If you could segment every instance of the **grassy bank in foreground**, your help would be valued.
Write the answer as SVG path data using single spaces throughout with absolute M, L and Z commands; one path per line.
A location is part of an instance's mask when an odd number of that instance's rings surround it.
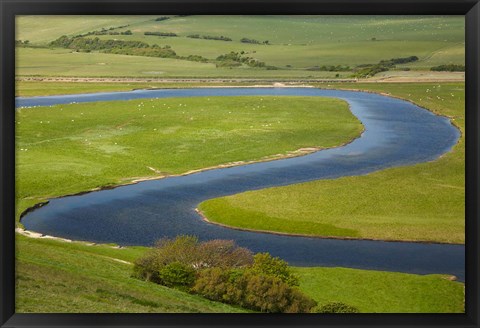
M 171 289 L 152 283 L 141 281 L 130 277 L 132 270 L 132 262 L 147 250 L 141 247 L 131 247 L 119 249 L 104 245 L 87 246 L 81 243 L 68 243 L 51 240 L 29 238 L 17 235 L 17 286 L 16 311 L 20 313 L 29 312 L 229 312 L 243 312 L 244 310 Z M 293 268 L 300 278 L 300 288 L 321 304 L 334 301 L 341 301 L 359 308 L 361 312 L 463 312 L 463 284 L 446 280 L 440 275 L 423 276 L 398 273 L 336 268 Z
M 37 240 L 17 235 L 17 259 L 16 312 L 88 312 L 95 313 L 104 312 L 111 313 L 126 312 L 137 313 L 160 312 L 245 312 L 245 310 L 209 300 L 155 284 L 138 280 L 131 277 L 133 264 L 127 263 L 133 261 L 145 251 L 141 248 L 116 249 L 108 246 L 88 246 L 77 243 L 73 244 L 48 240 Z
M 161 177 L 233 162 L 264 159 L 269 156 L 282 156 L 297 149 L 307 147 L 331 147 L 349 141 L 359 135 L 363 126 L 350 112 L 346 103 L 337 99 L 310 97 L 242 97 L 209 97 L 155 99 L 90 103 L 18 109 L 16 118 L 17 184 L 17 215 L 30 206 L 48 198 L 85 191 L 99 187 L 129 182 L 137 178 Z
M 451 117 L 454 123 L 462 132 L 462 137 L 453 150 L 435 161 L 406 167 L 394 168 L 362 176 L 344 178 L 332 180 L 322 180 L 283 187 L 264 189 L 206 201 L 199 206 L 210 221 L 243 228 L 321 236 L 325 236 L 442 242 L 453 243 L 464 243 L 464 230 L 465 226 L 464 207 L 465 201 L 464 176 L 464 83 L 456 84 L 354 84 L 333 86 L 388 93 L 392 95 L 410 100 L 437 113 Z

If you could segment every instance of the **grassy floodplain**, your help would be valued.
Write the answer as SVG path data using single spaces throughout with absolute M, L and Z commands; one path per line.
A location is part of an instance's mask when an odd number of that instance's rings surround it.
M 211 221 L 242 228 L 320 236 L 346 237 L 455 243 L 464 243 L 465 218 L 464 213 L 465 196 L 464 99 L 464 83 L 451 84 L 437 83 L 435 84 L 360 84 L 340 85 L 340 87 L 350 89 L 360 89 L 385 93 L 410 100 L 436 113 L 450 117 L 452 121 L 462 132 L 462 137 L 452 151 L 435 161 L 406 167 L 393 168 L 369 174 L 365 176 L 345 177 L 333 180 L 322 180 L 282 187 L 253 191 L 206 201 L 201 204 L 200 208 Z
M 83 243 L 67 243 L 53 240 L 27 238 L 17 234 L 17 296 L 16 307 L 18 312 L 198 312 L 239 312 L 244 310 L 209 301 L 184 293 L 130 278 L 131 265 L 120 261 L 132 262 L 146 250 L 142 247 L 114 248 L 107 245 L 88 246 Z M 359 308 L 361 312 L 463 312 L 463 284 L 447 280 L 438 274 L 425 276 L 386 272 L 338 268 L 295 268 L 296 273 L 300 276 L 301 289 L 321 304 L 334 301 L 341 301 Z M 405 84 L 387 85 L 367 85 L 353 84 L 349 85 L 331 85 L 335 87 L 371 89 L 380 92 L 390 92 L 395 95 L 407 97 L 424 106 L 437 110 L 456 118 L 456 122 L 463 130 L 462 111 L 451 106 L 462 101 L 464 84 L 440 85 L 445 91 L 447 86 L 458 99 L 445 101 L 444 105 L 431 95 L 425 97 L 419 92 L 412 94 L 410 89 L 427 88 L 435 91 L 430 83 L 413 86 Z M 104 90 L 102 84 L 89 83 L 88 85 L 73 83 L 58 88 L 44 87 L 45 83 L 20 84 L 19 93 L 35 90 L 37 95 L 45 95 L 49 93 L 75 93 L 75 89 Z M 93 186 L 83 179 L 66 190 L 62 183 L 54 184 L 64 189 L 53 191 L 55 195 L 89 189 Z M 20 204 L 19 209 L 36 202 L 52 191 L 42 187 L 43 196 L 38 199 L 26 197 Z M 132 85 L 118 83 L 107 87 L 110 91 L 130 89 Z M 59 112 L 64 116 L 65 123 L 79 113 L 64 110 Z M 33 114 L 35 110 L 54 111 L 53 107 L 30 109 Z M 463 139 L 453 153 L 462 152 Z M 32 132 L 40 126 L 32 120 Z M 27 153 L 17 152 L 20 158 Z M 95 170 L 87 169 L 86 173 L 94 173 Z M 345 109 L 348 118 L 351 114 Z M 441 159 L 449 158 L 450 154 Z
M 90 245 L 83 243 L 68 243 L 46 239 L 33 239 L 17 235 L 17 288 L 16 311 L 20 313 L 37 312 L 222 312 L 246 312 L 245 310 L 219 303 L 152 283 L 138 280 L 131 277 L 132 269 L 131 263 L 145 252 L 145 248 L 139 247 L 116 248 L 106 245 Z M 361 312 L 437 313 L 446 312 L 463 312 L 463 284 L 451 281 L 440 275 L 423 276 L 388 272 L 338 268 L 294 268 L 295 272 L 300 278 L 300 289 L 321 304 L 334 301 L 341 301 L 359 308 Z
M 136 179 L 161 177 L 235 162 L 279 158 L 304 147 L 333 147 L 349 141 L 359 135 L 363 129 L 362 125 L 351 113 L 346 102 L 331 98 L 257 96 L 253 97 L 204 97 L 136 100 L 89 103 L 18 109 L 16 118 L 17 184 L 17 216 L 28 207 L 52 197 L 75 193 L 101 187 L 126 183 Z

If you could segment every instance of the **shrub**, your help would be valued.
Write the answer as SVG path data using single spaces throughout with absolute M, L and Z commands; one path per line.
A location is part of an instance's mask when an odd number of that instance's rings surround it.
M 192 292 L 199 294 L 211 300 L 222 301 L 228 303 L 234 303 L 233 301 L 229 301 L 226 296 L 228 288 L 231 283 L 229 277 L 229 272 L 219 268 L 209 268 L 201 271 L 198 276 L 192 289 Z
M 226 269 L 233 268 L 242 267 L 253 264 L 253 255 L 248 249 L 237 246 L 233 241 L 223 240 L 214 240 L 200 243 L 196 237 L 190 236 L 179 236 L 174 239 L 163 239 L 157 242 L 156 246 L 135 262 L 133 276 L 138 278 L 163 284 L 160 272 L 165 266 L 173 263 L 177 263 L 190 268 L 196 271 L 206 268 L 218 267 Z
M 169 287 L 173 287 L 181 289 L 186 289 L 194 284 L 195 280 L 195 271 L 193 268 L 179 262 L 175 262 L 168 264 L 161 268 L 158 273 L 159 280 L 160 280 L 162 285 Z
M 317 307 L 313 309 L 312 313 L 359 313 L 359 310 L 355 307 L 346 304 L 341 302 L 331 302 Z
M 243 291 L 241 302 L 238 304 L 244 307 L 263 312 L 278 313 L 308 313 L 317 303 L 306 296 L 299 290 L 290 286 L 279 278 L 271 275 L 263 275 L 251 270 L 247 270 L 236 282 L 237 288 Z
M 166 265 L 177 262 L 184 264 L 190 264 L 193 260 L 193 255 L 190 250 L 195 247 L 198 242 L 197 237 L 185 236 L 180 236 L 172 240 L 170 239 L 163 239 L 157 242 L 156 246 L 134 262 L 133 276 L 137 278 L 161 284 L 163 283 L 159 276 L 159 271 Z
M 226 303 L 239 305 L 246 308 L 263 312 L 278 313 L 308 313 L 317 303 L 306 296 L 299 290 L 288 285 L 280 279 L 273 276 L 263 275 L 249 269 L 242 272 L 233 270 L 224 271 L 219 268 L 214 268 L 201 271 L 191 291 L 209 299 Z
M 259 274 L 271 276 L 278 278 L 290 286 L 299 286 L 298 278 L 290 269 L 287 262 L 277 257 L 273 257 L 268 253 L 259 253 L 254 256 L 254 263 L 251 270 Z
M 245 248 L 237 247 L 233 240 L 211 240 L 198 245 L 198 252 L 197 257 L 202 259 L 202 267 L 212 267 L 229 268 L 244 267 L 253 263 L 253 256 L 251 251 Z

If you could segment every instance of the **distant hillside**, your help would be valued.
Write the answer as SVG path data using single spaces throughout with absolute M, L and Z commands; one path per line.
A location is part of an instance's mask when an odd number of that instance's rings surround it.
M 62 35 L 92 38 L 98 37 L 102 40 L 142 41 L 151 45 L 170 46 L 181 60 L 172 65 L 168 60 L 156 58 L 141 59 L 143 65 L 135 69 L 98 71 L 95 66 L 91 73 L 92 65 L 113 65 L 124 60 L 122 55 L 110 54 L 97 63 L 93 57 L 77 53 L 74 59 L 68 50 L 60 56 L 46 50 L 19 48 L 19 75 L 57 75 L 55 67 L 62 66 L 61 75 L 86 76 L 159 76 L 164 77 L 188 76 L 195 77 L 226 76 L 253 77 L 257 76 L 274 77 L 347 77 L 360 65 L 373 64 L 395 58 L 417 56 L 419 61 L 397 65 L 391 70 L 428 70 L 434 66 L 449 64 L 464 65 L 464 18 L 460 16 L 253 16 L 156 16 L 23 16 L 18 19 L 18 40 L 29 41 L 29 46 L 45 46 Z M 233 52 L 265 64 L 261 68 L 233 63 L 219 65 L 215 63 L 216 58 Z M 329 67 L 342 67 L 340 72 Z M 79 65 L 88 69 L 79 69 Z

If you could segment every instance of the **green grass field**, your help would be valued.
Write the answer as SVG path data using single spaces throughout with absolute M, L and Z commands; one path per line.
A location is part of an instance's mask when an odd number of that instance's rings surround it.
M 75 193 L 99 187 L 126 183 L 138 178 L 159 177 L 239 161 L 260 160 L 273 155 L 284 154 L 306 147 L 332 147 L 349 141 L 359 135 L 363 128 L 359 121 L 351 114 L 346 103 L 337 99 L 312 97 L 207 97 L 138 100 L 64 105 L 18 109 L 16 118 L 17 184 L 17 216 L 28 207 L 48 198 Z
M 158 16 L 139 16 L 91 15 L 70 15 L 66 16 L 56 15 L 42 15 L 36 16 L 24 15 L 19 15 L 16 21 L 18 27 L 16 38 L 18 40 L 28 40 L 34 44 L 45 44 L 63 35 L 75 35 L 105 28 L 115 27 L 147 21 L 155 18 Z
M 68 76 L 132 76 L 155 77 L 242 77 L 333 78 L 338 72 L 306 71 L 310 67 L 326 65 L 347 65 L 351 67 L 362 64 L 367 64 L 398 57 L 419 56 L 418 62 L 398 66 L 399 70 L 407 68 L 425 70 L 435 65 L 451 63 L 464 64 L 464 18 L 460 16 L 305 16 L 193 16 L 172 18 L 158 23 L 153 16 L 132 16 L 130 20 L 124 16 L 113 16 L 94 19 L 90 17 L 73 17 L 75 25 L 68 17 L 57 17 L 49 24 L 49 17 L 23 16 L 18 21 L 18 39 L 30 41 L 33 45 L 42 46 L 64 34 L 72 36 L 78 34 L 126 24 L 130 25 L 117 31 L 131 30 L 133 35 L 100 35 L 100 39 L 135 40 L 145 41 L 150 44 L 169 45 L 181 56 L 198 55 L 211 59 L 231 51 L 244 51 L 246 55 L 277 67 L 279 70 L 252 69 L 247 67 L 235 68 L 215 68 L 215 64 L 192 62 L 181 60 L 107 54 L 74 53 L 65 49 L 17 48 L 17 75 Z M 187 38 L 191 34 L 218 36 L 222 35 L 232 38 L 231 42 Z M 143 32 L 175 32 L 179 37 L 145 36 Z M 268 40 L 272 45 L 244 43 L 239 41 L 244 37 L 261 41 Z M 347 77 L 352 73 L 339 71 L 340 77 Z M 50 28 L 38 28 L 46 25 Z
M 382 92 L 408 99 L 439 114 L 451 117 L 453 122 L 462 132 L 462 137 L 453 150 L 435 161 L 406 167 L 392 168 L 364 176 L 348 177 L 332 180 L 322 180 L 282 187 L 247 192 L 231 196 L 206 201 L 199 205 L 210 221 L 242 228 L 321 236 L 364 238 L 395 240 L 430 241 L 452 243 L 464 243 L 465 218 L 464 213 L 465 208 L 464 117 L 464 84 L 362 84 L 342 85 L 342 87 Z
M 297 268 L 293 270 L 300 276 L 300 288 L 308 295 L 314 299 L 321 305 L 332 301 L 345 303 L 356 307 L 363 313 L 373 312 L 378 313 L 464 313 L 463 296 L 463 284 L 446 280 L 444 276 L 438 275 L 428 275 L 424 276 L 400 273 L 351 269 L 347 268 L 328 268 L 317 267 L 313 268 Z
M 34 239 L 17 235 L 17 282 L 16 313 L 39 312 L 107 312 L 111 313 L 126 312 L 137 313 L 160 312 L 247 312 L 242 309 L 210 301 L 203 298 L 132 278 L 132 267 L 130 263 L 143 254 L 145 247 L 131 247 L 119 249 L 103 245 L 88 246 L 83 243 L 68 243 L 45 239 Z M 423 276 L 397 273 L 338 268 L 295 268 L 295 272 L 299 275 L 301 289 L 321 304 L 334 301 L 341 301 L 359 308 L 361 312 L 428 312 L 432 313 L 451 312 L 463 312 L 463 284 L 446 280 L 440 275 Z

